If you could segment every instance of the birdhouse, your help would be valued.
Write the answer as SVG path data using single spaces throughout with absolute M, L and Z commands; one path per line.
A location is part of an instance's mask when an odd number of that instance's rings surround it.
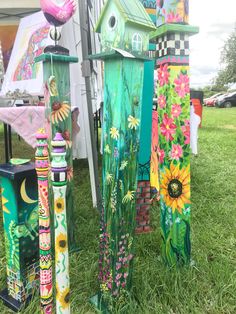
M 151 19 L 145 10 L 142 4 L 139 0 L 134 0 L 127 2 L 127 0 L 107 0 L 106 4 L 105 4 L 95 29 L 96 32 L 101 33 L 101 48 L 103 53 L 112 51 L 114 49 L 120 49 L 139 55 L 145 54 L 148 50 L 149 46 L 149 33 L 156 29 L 156 28 Z

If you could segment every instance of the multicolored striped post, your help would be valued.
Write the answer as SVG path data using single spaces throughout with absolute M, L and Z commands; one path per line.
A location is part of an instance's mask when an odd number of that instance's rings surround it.
M 48 314 L 52 313 L 53 305 L 53 291 L 52 268 L 51 239 L 50 212 L 48 196 L 48 174 L 49 168 L 48 149 L 48 145 L 47 141 L 48 137 L 44 129 L 41 129 L 36 136 L 37 140 L 37 148 L 35 156 L 35 166 L 37 174 L 38 184 L 39 213 L 39 238 L 40 270 L 40 286 L 41 308 L 41 313 Z
M 152 37 L 156 39 L 156 53 L 158 73 L 158 90 L 159 142 L 160 182 L 161 229 L 162 233 L 162 256 L 165 263 L 171 266 L 188 264 L 191 256 L 190 227 L 190 145 L 190 129 L 189 125 L 190 113 L 189 61 L 189 36 L 198 32 L 198 28 L 187 25 L 188 19 L 188 0 L 178 1 L 167 0 L 157 2 L 157 10 L 158 14 L 157 25 L 159 26 Z
M 56 283 L 56 312 L 62 314 L 70 314 L 70 291 L 69 268 L 68 241 L 67 227 L 66 204 L 67 175 L 66 149 L 66 142 L 63 138 L 61 133 L 57 133 L 51 143 L 52 147 L 52 163 L 51 165 L 53 190 L 54 196 L 54 218 L 55 240 L 55 261 Z

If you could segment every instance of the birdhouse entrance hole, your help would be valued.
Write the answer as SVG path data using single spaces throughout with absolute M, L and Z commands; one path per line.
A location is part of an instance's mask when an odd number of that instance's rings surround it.
M 109 20 L 108 24 L 109 24 L 110 29 L 114 29 L 116 25 L 117 21 L 116 17 L 113 15 L 112 15 Z

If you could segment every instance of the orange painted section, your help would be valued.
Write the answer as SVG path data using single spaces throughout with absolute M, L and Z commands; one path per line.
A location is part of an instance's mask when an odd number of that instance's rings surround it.
M 200 99 L 198 99 L 194 98 L 196 99 L 191 99 L 192 103 L 194 107 L 194 111 L 196 115 L 197 114 L 200 117 L 201 121 L 200 125 L 198 126 L 200 127 L 202 126 L 202 122 L 203 110 L 203 106 L 201 104 Z

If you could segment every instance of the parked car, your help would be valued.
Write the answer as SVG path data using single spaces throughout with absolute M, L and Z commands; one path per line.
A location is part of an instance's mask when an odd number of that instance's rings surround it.
M 236 106 L 236 92 L 231 92 L 233 93 L 226 94 L 218 98 L 215 103 L 215 106 L 221 108 L 231 108 L 232 106 Z
M 215 105 L 216 99 L 220 96 L 224 94 L 222 93 L 218 93 L 208 98 L 204 99 L 204 105 L 208 106 L 209 107 L 214 107 Z

